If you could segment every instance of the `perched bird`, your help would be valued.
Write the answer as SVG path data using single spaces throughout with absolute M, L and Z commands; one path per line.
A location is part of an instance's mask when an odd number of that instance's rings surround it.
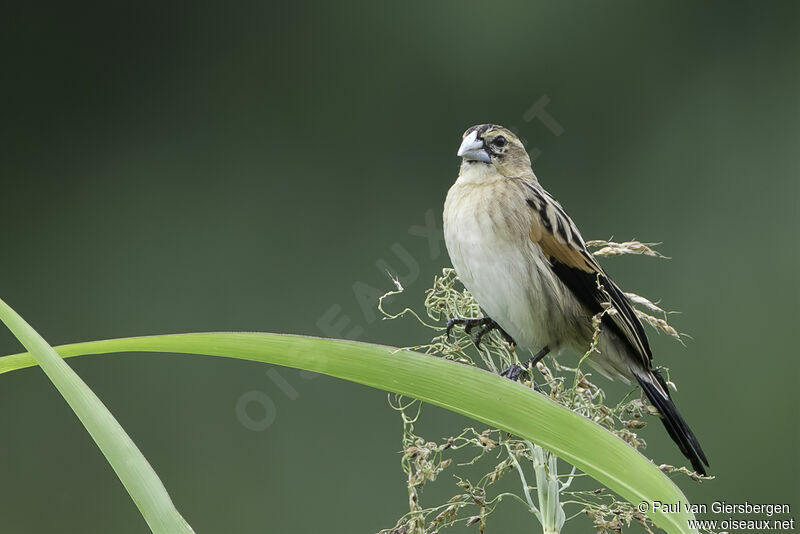
M 447 327 L 462 323 L 469 329 L 480 327 L 475 339 L 479 343 L 482 335 L 497 327 L 504 337 L 535 354 L 528 364 L 532 368 L 545 355 L 570 347 L 582 355 L 590 347 L 594 330 L 591 319 L 603 310 L 597 349 L 586 361 L 607 377 L 639 382 L 649 400 L 659 411 L 666 430 L 698 473 L 706 474 L 707 459 L 697 439 L 672 402 L 665 380 L 652 366 L 652 354 L 644 329 L 627 298 L 607 275 L 589 251 L 577 227 L 554 198 L 542 188 L 532 170 L 530 158 L 518 137 L 501 125 L 485 124 L 469 128 L 464 134 L 458 153 L 462 160 L 458 178 L 448 192 L 444 208 L 444 232 L 447 250 L 459 278 L 488 316 L 480 319 L 453 319 Z M 521 369 L 516 365 L 503 373 L 513 379 L 519 376 Z

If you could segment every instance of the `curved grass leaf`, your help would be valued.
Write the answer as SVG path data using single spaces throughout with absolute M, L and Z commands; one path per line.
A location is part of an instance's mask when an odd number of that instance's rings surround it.
M 176 509 L 163 484 L 137 447 L 102 402 L 45 340 L 10 307 L 0 299 L 0 318 L 29 352 L 26 356 L 29 365 L 38 364 L 67 402 L 101 450 L 134 501 L 151 530 L 157 534 L 193 534 L 193 530 Z
M 602 427 L 521 385 L 477 368 L 409 351 L 358 342 L 266 333 L 195 333 L 114 339 L 58 346 L 55 350 L 64 357 L 121 352 L 146 352 L 200 354 L 235 358 L 281 365 L 317 372 L 423 400 L 535 442 L 586 473 L 633 504 L 657 500 L 668 503 L 689 503 L 680 489 L 649 460 Z M 670 514 L 655 512 L 649 507 L 649 515 L 657 525 L 670 533 L 695 532 L 687 524 L 694 515 L 684 510 Z M 29 354 L 18 354 L 0 358 L 0 374 L 36 364 Z

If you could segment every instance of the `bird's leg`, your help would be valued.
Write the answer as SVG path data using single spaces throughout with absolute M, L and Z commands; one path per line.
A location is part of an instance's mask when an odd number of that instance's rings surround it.
M 480 343 L 484 335 L 490 331 L 494 326 L 491 324 L 495 322 L 491 320 L 491 323 L 487 322 L 473 335 L 473 343 L 475 344 L 476 348 L 480 348 Z
M 498 329 L 505 341 L 511 345 L 515 345 L 514 339 L 494 321 L 489 316 L 475 319 L 454 318 L 449 320 L 447 325 L 446 332 L 447 337 L 450 338 L 452 328 L 456 325 L 463 325 L 466 333 L 470 334 L 473 329 L 479 326 L 481 327 L 473 336 L 473 341 L 477 348 L 480 348 L 480 343 L 484 335 L 494 329 Z
M 517 364 L 513 364 L 500 373 L 503 376 L 515 381 L 524 375 L 530 376 L 529 369 L 532 370 L 540 360 L 550 352 L 550 348 L 546 346 L 542 349 L 529 360 L 521 365 Z

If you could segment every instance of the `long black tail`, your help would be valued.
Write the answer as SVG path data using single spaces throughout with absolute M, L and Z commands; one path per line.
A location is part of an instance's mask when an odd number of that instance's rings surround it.
M 704 465 L 709 466 L 708 461 L 697 439 L 671 400 L 666 382 L 656 370 L 651 370 L 649 376 L 636 375 L 637 380 L 650 401 L 659 411 L 662 415 L 661 419 L 669 435 L 678 446 L 683 454 L 689 459 L 694 470 L 701 475 L 707 475 Z

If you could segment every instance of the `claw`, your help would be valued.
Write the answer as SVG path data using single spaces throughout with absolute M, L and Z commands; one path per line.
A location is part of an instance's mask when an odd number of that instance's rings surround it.
M 477 348 L 480 348 L 480 344 L 483 336 L 492 330 L 498 329 L 506 342 L 515 347 L 515 342 L 512 337 L 501 328 L 495 321 L 488 317 L 480 318 L 453 318 L 448 321 L 445 333 L 448 339 L 451 339 L 451 334 L 452 328 L 456 325 L 464 325 L 464 329 L 467 334 L 471 334 L 476 327 L 481 326 L 481 329 L 473 335 L 472 339 Z
M 464 325 L 465 332 L 469 334 L 473 328 L 478 325 L 483 324 L 486 318 L 472 319 L 474 318 L 453 318 L 448 321 L 446 329 L 446 335 L 449 340 L 451 338 L 451 334 L 452 328 L 456 325 Z
M 492 326 L 486 323 L 479 331 L 474 334 L 472 338 L 476 348 L 480 348 L 480 344 L 483 336 L 491 330 Z M 470 332 L 467 330 L 468 334 Z
M 454 326 L 458 323 L 458 319 L 454 318 L 453 318 L 448 321 L 446 328 L 446 337 L 449 341 L 451 338 L 451 333 L 453 326 Z

